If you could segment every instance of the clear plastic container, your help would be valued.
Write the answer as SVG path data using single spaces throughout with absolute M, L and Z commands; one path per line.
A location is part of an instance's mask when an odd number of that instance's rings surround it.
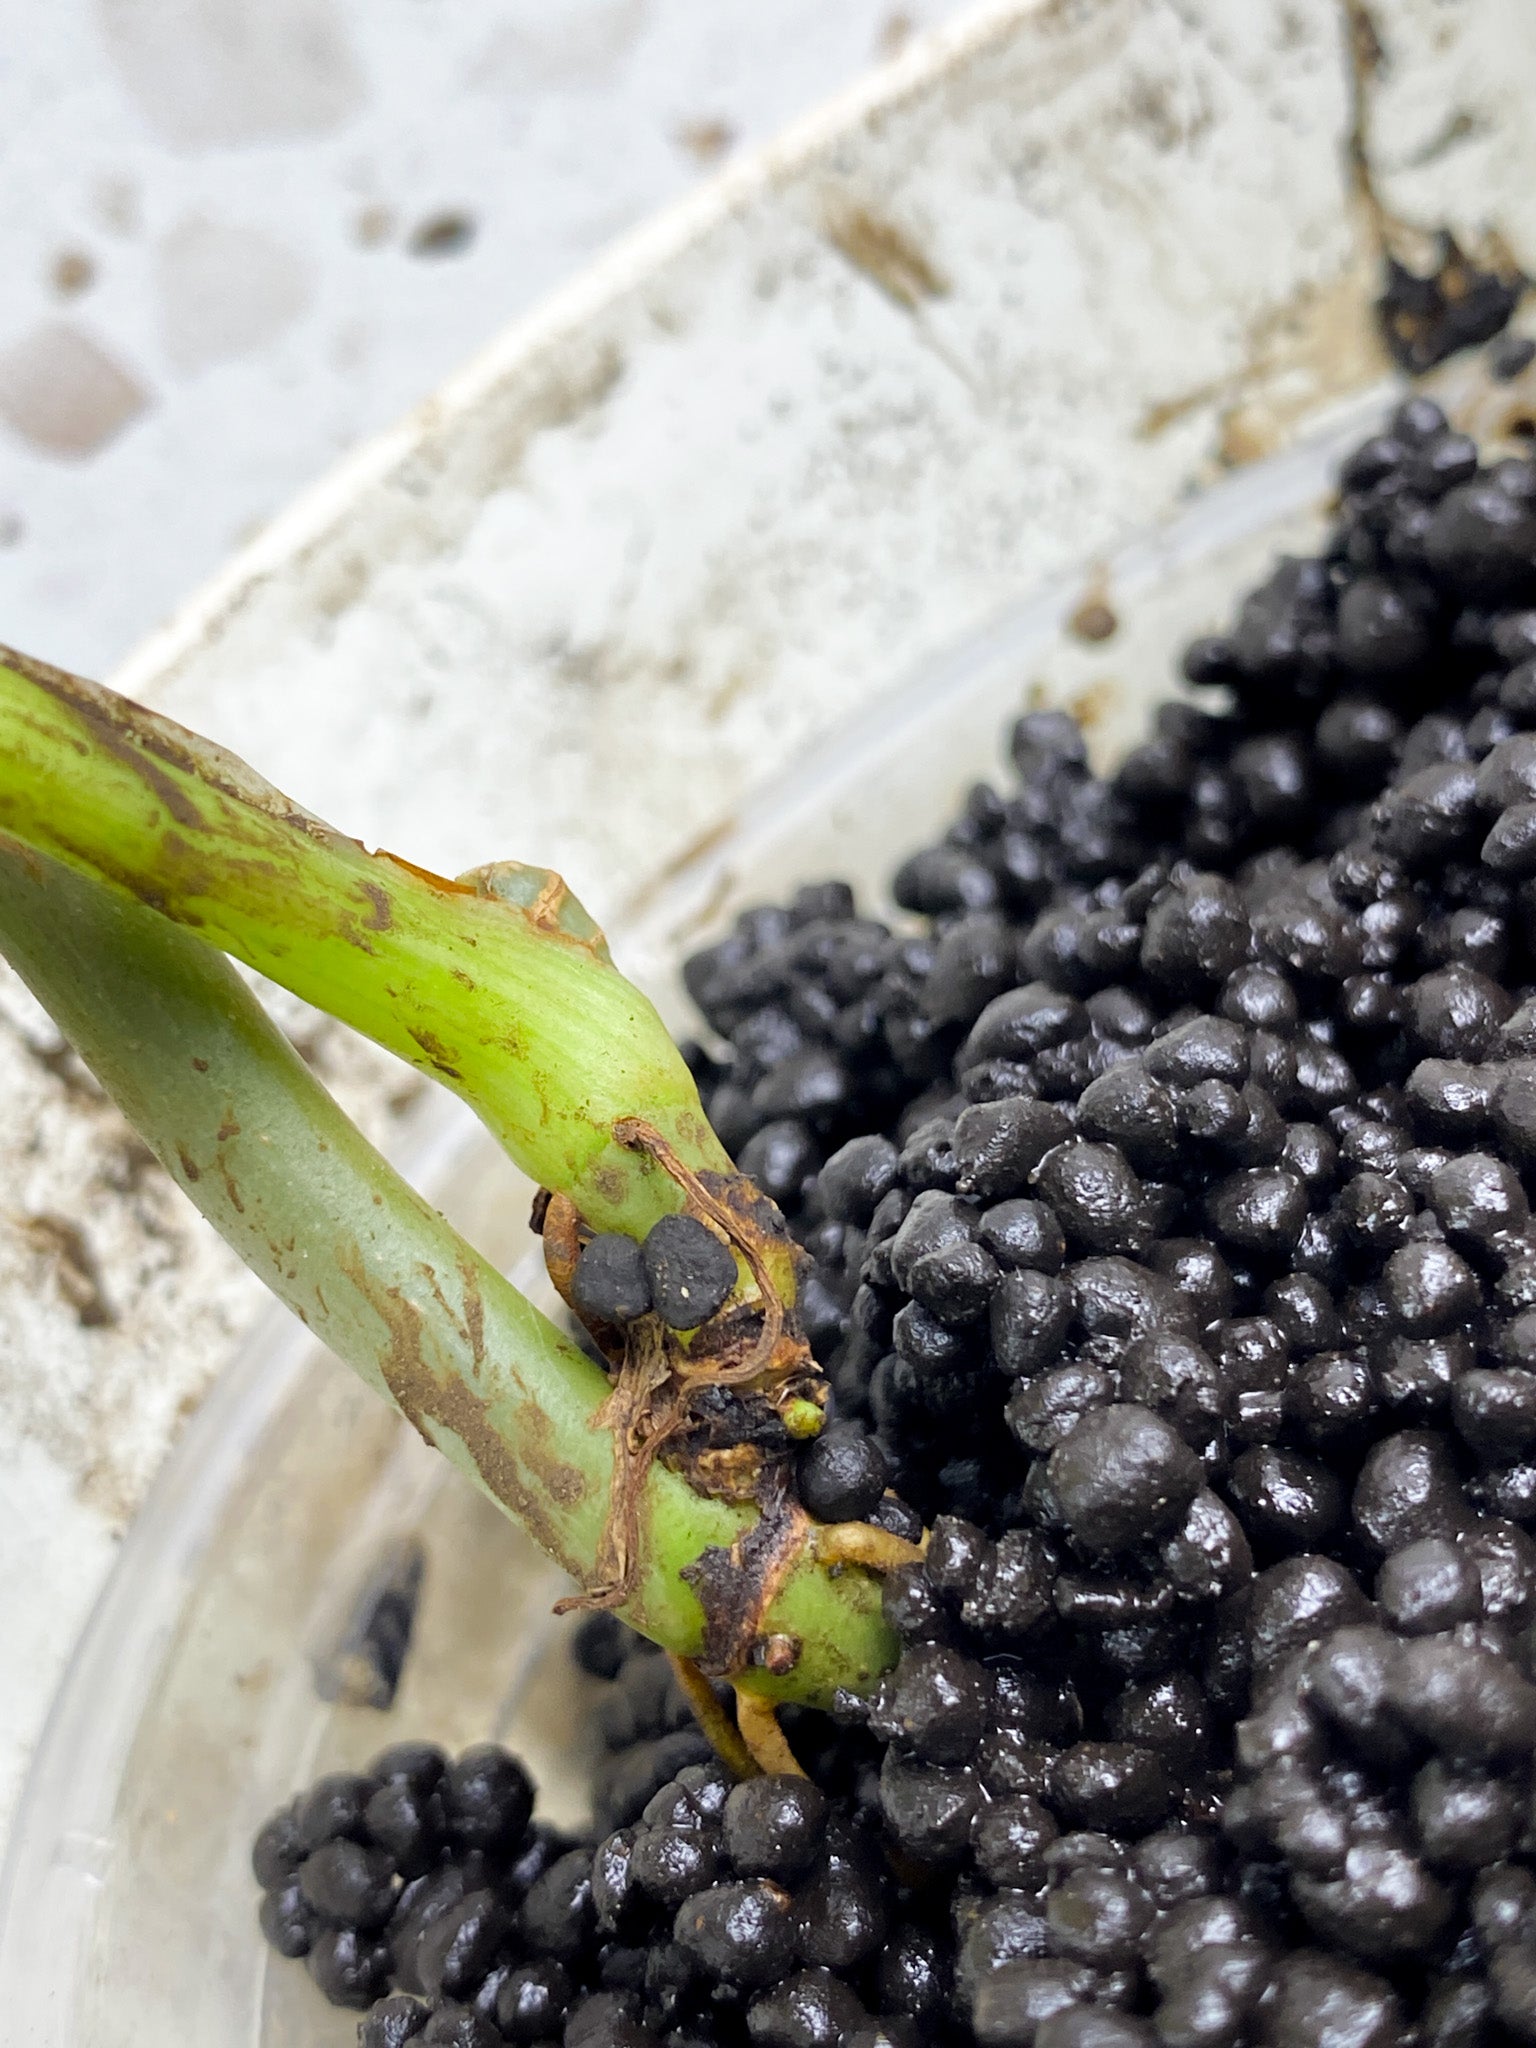
M 294 1323 L 275 1314 L 225 1373 L 159 1477 L 80 1641 L 34 1762 L 0 1882 L 0 2009 L 8 2048 L 341 2048 L 355 2039 L 355 2016 L 328 2008 L 302 1969 L 270 1956 L 257 1932 L 247 1844 L 264 1815 L 320 1770 L 358 1763 L 396 1736 L 506 1740 L 530 1760 L 549 1816 L 577 1819 L 593 1751 L 582 1687 L 550 1609 L 564 1582 L 534 1548 Z M 1005 724 L 1027 702 L 1075 708 L 1100 759 L 1113 758 L 1170 688 L 1182 642 L 1219 623 L 1276 552 L 1315 539 L 1334 461 L 1380 414 L 1385 391 L 1353 403 L 1325 432 L 1202 493 L 1177 520 L 1028 602 L 908 680 L 743 810 L 708 852 L 650 886 L 611 927 L 618 954 L 681 1030 L 689 1026 L 676 963 L 741 907 L 836 873 L 877 906 L 896 860 L 942 826 L 973 779 L 993 774 Z M 526 1193 L 469 1112 L 445 1096 L 427 1105 L 403 1168 L 492 1256 L 507 1256 L 507 1219 L 526 1215 Z M 390 1711 L 330 1699 L 319 1682 L 381 1560 L 401 1541 L 419 1542 L 426 1563 L 410 1652 Z M 1086 588 L 1100 592 L 1119 623 L 1110 638 L 1084 642 L 1068 623 Z M 538 1294 L 543 1275 L 525 1259 L 515 1277 Z

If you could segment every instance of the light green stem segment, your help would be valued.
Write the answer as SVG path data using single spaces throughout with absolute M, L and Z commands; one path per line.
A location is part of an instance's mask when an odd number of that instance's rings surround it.
M 601 937 L 555 876 L 513 867 L 451 882 L 360 844 L 304 813 L 225 750 L 109 691 L 0 649 L 0 831 L 187 927 L 456 1089 L 532 1179 L 568 1194 L 594 1227 L 640 1235 L 683 1202 L 678 1188 L 654 1162 L 614 1142 L 615 1119 L 642 1114 L 691 1170 L 730 1172 L 731 1163 L 704 1116 L 693 1080 L 653 1007 L 612 965 Z
M 611 1486 L 612 1436 L 592 1420 L 609 1387 L 603 1372 L 485 1261 L 371 1147 L 317 1082 L 221 954 L 158 915 L 0 837 L 0 947 L 188 1195 L 258 1276 L 333 1349 L 580 1581 L 595 1559 Z M 864 1692 L 895 1658 L 875 1579 L 856 1569 L 836 1578 L 801 1558 L 787 1579 L 765 1627 L 800 1637 L 804 1653 L 788 1678 L 750 1672 L 743 1681 L 772 1696 L 825 1704 L 839 1685 Z M 639 1582 L 623 1618 L 679 1655 L 696 1654 L 703 1634 L 701 1608 L 678 1574 L 708 1545 L 728 1546 L 750 1523 L 753 1511 L 699 1497 L 678 1475 L 653 1466 L 641 1508 Z

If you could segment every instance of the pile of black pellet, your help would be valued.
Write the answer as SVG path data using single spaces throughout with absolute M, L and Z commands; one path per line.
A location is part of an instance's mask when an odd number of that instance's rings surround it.
M 390 1751 L 366 1780 L 323 1781 L 257 1845 L 269 1935 L 351 2003 L 400 1987 L 363 2022 L 363 2043 L 729 2048 L 1497 2048 L 1536 2041 L 1536 1232 L 1528 1206 L 1536 1164 L 1536 463 L 1479 457 L 1426 398 L 1413 398 L 1343 465 L 1337 520 L 1318 559 L 1286 562 L 1184 666 L 1211 708 L 1166 703 L 1148 742 L 1101 780 L 1069 717 L 1033 712 L 1013 730 L 1013 787 L 976 786 L 951 830 L 898 871 L 901 930 L 864 916 L 836 882 L 746 915 L 687 971 L 712 1041 L 689 1050 L 711 1118 L 740 1163 L 780 1203 L 815 1264 L 802 1299 L 834 1418 L 802 1460 L 801 1493 L 818 1515 L 932 1529 L 926 1561 L 889 1577 L 885 1604 L 904 1651 L 873 1699 L 784 1718 L 809 1776 L 731 1787 L 688 1724 L 665 1665 L 601 1617 L 584 1626 L 580 1656 L 612 1686 L 594 1838 L 570 1845 L 531 1825 L 526 1784 L 509 1759 Z

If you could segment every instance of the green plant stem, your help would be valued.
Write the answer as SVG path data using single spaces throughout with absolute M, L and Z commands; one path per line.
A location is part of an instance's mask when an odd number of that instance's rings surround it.
M 187 1194 L 251 1268 L 323 1340 L 581 1581 L 593 1566 L 611 1485 L 611 1438 L 592 1421 L 610 1386 L 601 1370 L 461 1239 L 359 1134 L 217 951 L 129 898 L 0 836 L 0 947 Z M 754 1668 L 741 1681 L 768 1696 L 825 1704 L 838 1685 L 866 1691 L 896 1650 L 880 1614 L 878 1582 L 860 1570 L 831 1575 L 804 1551 L 789 1572 L 764 1628 L 798 1636 L 804 1648 L 795 1671 L 778 1680 Z M 707 1545 L 727 1546 L 751 1526 L 755 1512 L 698 1496 L 680 1476 L 655 1465 L 642 1498 L 639 1581 L 623 1617 L 676 1654 L 694 1656 L 701 1646 L 703 1611 L 679 1575 Z
M 659 1216 L 681 1207 L 680 1190 L 652 1160 L 615 1142 L 614 1121 L 641 1113 L 693 1172 L 730 1172 L 731 1163 L 704 1116 L 693 1080 L 652 1005 L 613 968 L 601 937 L 554 876 L 515 867 L 453 882 L 363 846 L 302 811 L 226 751 L 106 690 L 0 649 L 0 831 L 193 931 L 457 1090 L 531 1178 L 569 1195 L 593 1226 L 641 1236 Z

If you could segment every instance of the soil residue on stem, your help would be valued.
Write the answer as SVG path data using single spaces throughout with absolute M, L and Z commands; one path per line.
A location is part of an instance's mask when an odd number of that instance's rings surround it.
M 798 1253 L 776 1208 L 740 1175 L 694 1174 L 650 1124 L 628 1117 L 614 1125 L 617 1142 L 654 1160 L 683 1192 L 686 1210 L 733 1250 L 751 1281 L 696 1331 L 676 1332 L 651 1312 L 622 1327 L 582 1314 L 572 1295 L 576 1262 L 593 1233 L 567 1196 L 541 1193 L 533 1211 L 551 1280 L 592 1337 L 613 1380 L 612 1391 L 593 1421 L 613 1433 L 615 1478 L 595 1571 L 585 1591 L 562 1604 L 563 1608 L 618 1607 L 631 1597 L 640 1565 L 641 1505 L 647 1476 L 659 1456 L 704 1496 L 758 1505 L 761 1517 L 730 1550 L 711 1549 L 685 1574 L 705 1609 L 704 1671 L 721 1676 L 745 1667 L 784 1572 L 803 1545 L 806 1517 L 793 1501 L 788 1469 L 794 1438 L 782 1419 L 791 1402 L 824 1406 L 826 1388 L 795 1315 L 792 1290 Z

